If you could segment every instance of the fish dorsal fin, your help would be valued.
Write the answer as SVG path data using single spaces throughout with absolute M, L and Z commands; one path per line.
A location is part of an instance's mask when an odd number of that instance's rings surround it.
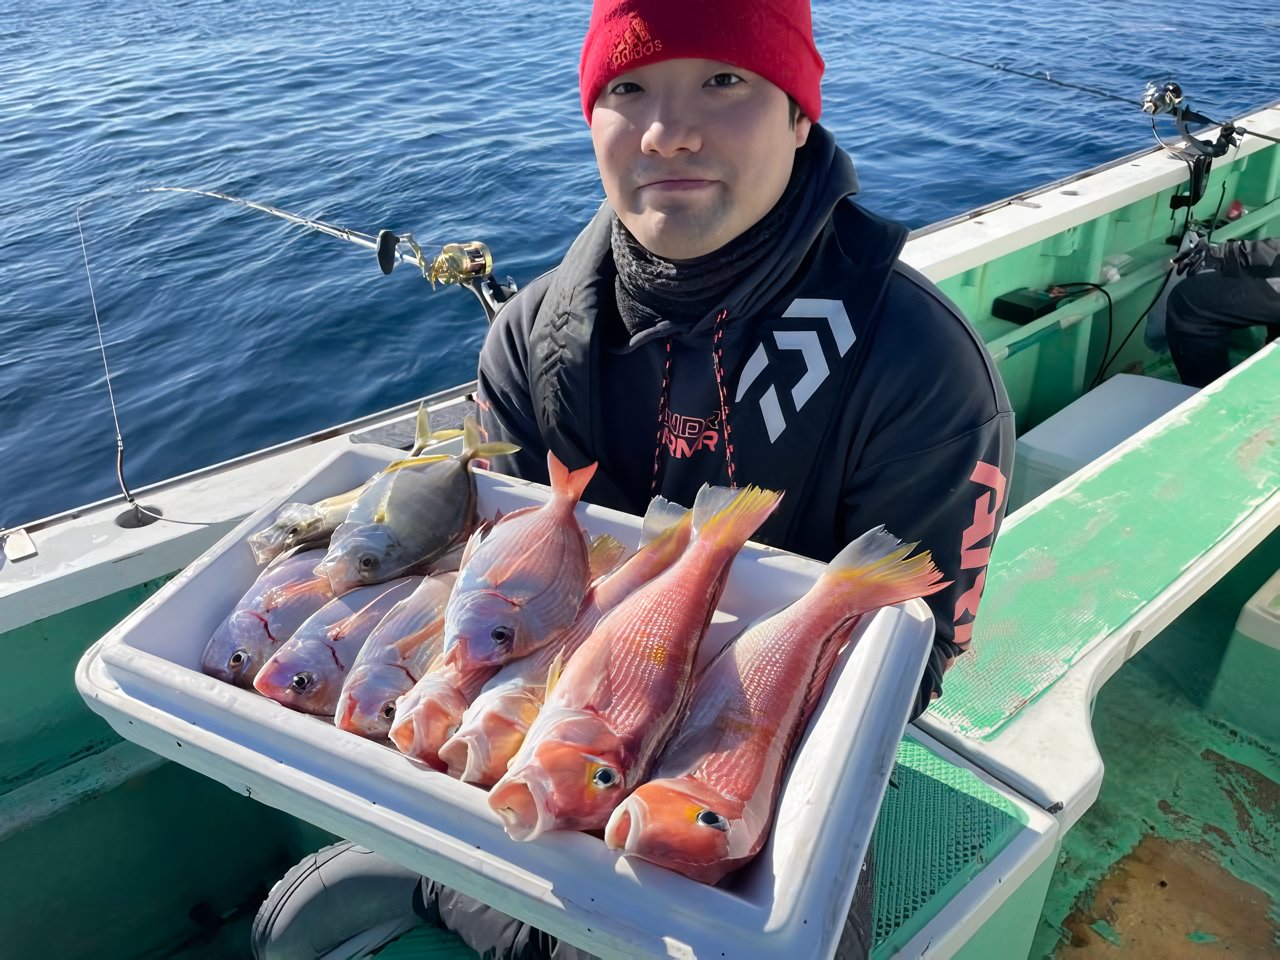
M 297 581 L 272 588 L 263 596 L 263 604 L 264 610 L 269 611 L 277 609 L 285 604 L 307 596 L 327 593 L 331 593 L 331 587 L 327 576 L 316 576 L 309 579 Z
M 441 610 L 441 614 L 435 617 L 421 629 L 414 632 L 395 642 L 392 646 L 402 659 L 407 659 L 423 645 L 431 642 L 443 634 L 445 619 Z
M 388 475 L 403 469 L 451 459 L 448 455 L 440 454 L 409 457 L 391 462 L 382 472 L 383 475 Z
M 593 580 L 604 575 L 615 568 L 623 559 L 627 553 L 627 547 L 609 534 L 602 534 L 591 541 L 588 548 L 589 579 Z
M 658 538 L 663 533 L 675 526 L 688 515 L 689 510 L 659 495 L 653 498 L 643 518 L 639 545 L 643 546 Z
M 549 667 L 546 682 L 544 694 L 544 701 L 549 696 L 559 680 L 562 672 L 564 660 L 564 649 L 562 646 L 553 659 Z
M 481 521 L 466 543 L 459 562 L 458 573 L 464 570 L 467 564 L 489 532 L 491 528 L 487 521 Z

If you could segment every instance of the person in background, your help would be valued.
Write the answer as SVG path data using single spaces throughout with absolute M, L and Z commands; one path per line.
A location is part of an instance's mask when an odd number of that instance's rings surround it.
M 1215 244 L 1202 240 L 1175 258 L 1175 272 L 1186 277 L 1170 292 L 1165 311 L 1166 334 L 1172 359 L 1184 385 L 1204 387 L 1230 370 L 1229 347 L 1233 332 L 1255 326 L 1265 326 L 1267 341 L 1280 337 L 1280 238 L 1254 240 L 1232 240 Z
M 851 160 L 820 123 L 823 62 L 813 42 L 809 0 L 596 0 L 580 60 L 580 93 L 607 199 L 557 267 L 520 291 L 498 314 L 481 353 L 477 399 L 483 429 L 522 448 L 494 468 L 545 483 L 548 449 L 572 469 L 599 462 L 584 500 L 641 515 L 656 493 L 688 506 L 701 484 L 757 485 L 786 492 L 780 507 L 754 538 L 825 562 L 856 536 L 877 525 L 928 548 L 951 586 L 928 599 L 936 620 L 935 645 L 909 713 L 915 718 L 942 692 L 944 670 L 968 645 L 1005 499 L 1014 442 L 1012 411 L 986 349 L 960 313 L 930 282 L 898 260 L 908 232 L 851 201 L 859 186 Z M 272 891 L 255 927 L 255 951 L 262 958 L 316 957 L 338 945 L 370 949 L 420 918 L 453 930 L 485 958 L 583 958 L 586 953 L 427 878 L 418 878 L 364 848 L 340 844 L 303 861 Z M 837 957 L 864 958 L 871 948 L 872 865 L 859 878 Z

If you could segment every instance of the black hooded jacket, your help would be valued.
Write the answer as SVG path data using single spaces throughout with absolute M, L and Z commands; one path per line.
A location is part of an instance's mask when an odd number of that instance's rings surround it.
M 614 215 L 605 204 L 556 268 L 519 292 L 499 313 L 483 347 L 478 374 L 481 424 L 490 437 L 520 444 L 520 453 L 497 460 L 495 469 L 545 483 L 547 449 L 572 469 L 599 461 L 584 500 L 641 515 L 654 491 L 688 506 L 702 483 L 727 484 L 726 437 L 713 361 L 714 329 L 724 330 L 719 354 L 736 483 L 786 491 L 782 503 L 753 539 L 825 561 L 867 529 L 883 523 L 894 536 L 926 546 L 952 586 L 928 599 L 936 619 L 936 638 L 913 717 L 940 693 L 944 668 L 967 646 L 984 581 L 987 558 L 1002 517 L 1014 443 L 1013 413 L 984 346 L 959 312 L 930 282 L 898 261 L 907 231 L 862 209 L 847 198 L 858 190 L 853 164 L 823 128 L 815 124 L 804 149 L 809 176 L 774 256 L 732 290 L 721 307 L 691 325 L 661 321 L 630 336 L 618 314 L 610 237 Z M 671 376 L 663 425 L 658 428 L 662 383 Z

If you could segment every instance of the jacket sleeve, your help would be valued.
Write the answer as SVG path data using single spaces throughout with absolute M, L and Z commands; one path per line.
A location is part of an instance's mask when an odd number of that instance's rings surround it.
M 916 719 L 941 692 L 943 674 L 955 657 L 967 649 L 984 584 L 988 558 L 1004 514 L 1014 443 L 1013 415 L 1001 411 L 976 428 L 921 449 L 899 453 L 856 469 L 847 482 L 843 498 L 843 535 L 846 542 L 878 524 L 905 542 L 918 541 L 921 549 L 928 549 L 949 586 L 926 599 L 935 617 L 935 641 L 910 718 Z M 901 435 L 915 433 L 905 424 Z
M 479 423 L 487 441 L 503 440 L 518 445 L 521 451 L 511 455 L 493 458 L 492 469 L 509 475 L 543 483 L 549 483 L 546 464 L 546 448 L 536 419 L 530 385 L 530 333 L 539 300 L 532 289 L 525 289 L 500 310 L 488 332 L 481 351 L 478 370 L 476 399 Z

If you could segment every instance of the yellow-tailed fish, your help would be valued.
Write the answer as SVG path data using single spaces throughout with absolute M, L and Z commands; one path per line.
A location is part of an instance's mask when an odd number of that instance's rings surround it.
M 750 861 L 765 843 L 788 760 L 822 692 L 842 644 L 861 616 L 881 607 L 934 593 L 946 586 L 927 551 L 910 558 L 914 543 L 904 546 L 881 527 L 864 534 L 841 551 L 806 595 L 779 613 L 755 623 L 725 648 L 697 679 L 688 714 L 655 765 L 654 779 L 640 785 L 612 814 L 604 834 L 611 848 L 661 865 L 696 880 L 711 884 Z
M 420 457 L 394 462 L 372 481 L 352 507 L 345 522 L 334 532 L 328 551 L 316 571 L 328 576 L 337 594 L 358 585 L 381 582 L 410 573 L 424 572 L 429 566 L 470 535 L 476 524 L 476 496 L 474 480 L 469 465 L 474 458 L 508 454 L 518 449 L 507 443 L 483 443 L 474 420 L 468 417 L 465 428 L 465 450 L 459 457 Z

